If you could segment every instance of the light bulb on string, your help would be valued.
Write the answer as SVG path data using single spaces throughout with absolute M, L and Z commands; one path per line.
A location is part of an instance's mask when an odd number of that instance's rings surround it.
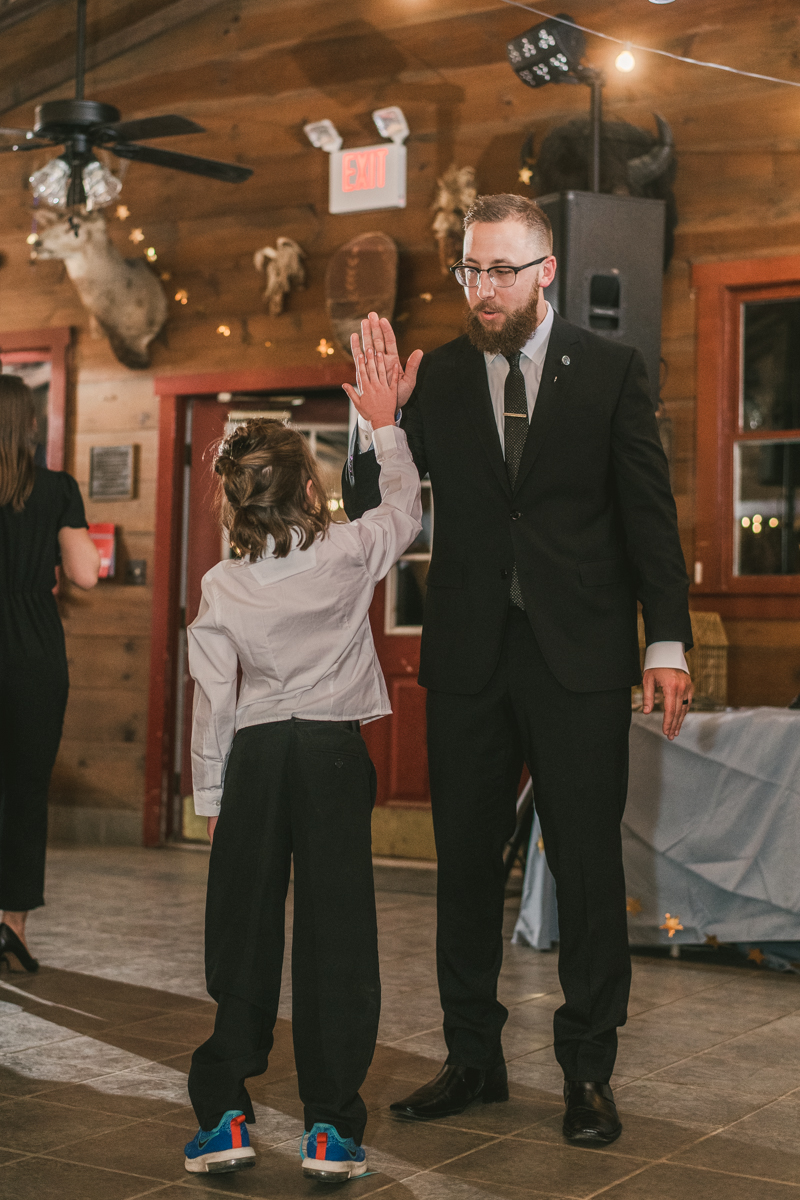
M 618 55 L 615 61 L 615 65 L 618 70 L 623 73 L 631 72 L 635 68 L 636 62 L 634 57 L 630 50 L 626 48 Z

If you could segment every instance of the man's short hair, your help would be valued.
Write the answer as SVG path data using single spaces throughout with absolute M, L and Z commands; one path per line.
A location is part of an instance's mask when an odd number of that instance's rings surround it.
M 532 199 L 516 194 L 503 193 L 494 195 L 478 196 L 467 211 L 463 222 L 465 232 L 473 223 L 497 223 L 510 220 L 517 221 L 533 231 L 538 239 L 542 241 L 548 250 L 552 250 L 552 228 L 548 216 Z

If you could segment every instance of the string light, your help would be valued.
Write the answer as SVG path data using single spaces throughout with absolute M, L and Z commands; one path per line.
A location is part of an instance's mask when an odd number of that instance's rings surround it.
M 179 289 L 176 293 L 174 297 L 175 301 L 185 306 L 188 302 L 188 292 L 184 289 Z
M 157 253 L 154 247 L 149 247 L 146 251 L 146 258 L 151 262 L 155 262 L 158 257 Z
M 636 44 L 579 24 L 562 16 L 557 16 L 534 7 L 519 0 L 502 0 L 506 4 L 577 29 L 610 42 L 635 50 L 659 55 L 672 60 L 719 70 L 741 76 L 800 88 L 800 81 L 794 81 L 739 69 L 722 64 L 695 59 L 652 47 Z
M 615 61 L 616 68 L 621 72 L 626 73 L 630 72 L 634 69 L 636 64 L 634 56 L 629 49 L 624 49 L 617 57 Z
M 226 325 L 218 325 L 216 332 L 227 338 L 231 335 L 231 329 Z

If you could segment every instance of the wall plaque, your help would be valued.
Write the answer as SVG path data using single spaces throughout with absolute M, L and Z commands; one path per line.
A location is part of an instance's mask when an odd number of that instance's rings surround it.
M 135 482 L 135 446 L 108 446 L 92 447 L 90 451 L 90 472 L 89 497 L 95 500 L 111 500 L 130 499 L 134 498 Z

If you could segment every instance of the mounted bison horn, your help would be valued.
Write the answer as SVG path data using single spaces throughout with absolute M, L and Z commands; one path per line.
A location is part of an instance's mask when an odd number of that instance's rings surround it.
M 653 113 L 659 132 L 659 143 L 651 148 L 648 152 L 638 157 L 628 160 L 627 167 L 628 178 L 631 187 L 641 188 L 652 182 L 667 170 L 672 160 L 673 152 L 673 136 L 670 127 L 665 119 L 658 114 Z

